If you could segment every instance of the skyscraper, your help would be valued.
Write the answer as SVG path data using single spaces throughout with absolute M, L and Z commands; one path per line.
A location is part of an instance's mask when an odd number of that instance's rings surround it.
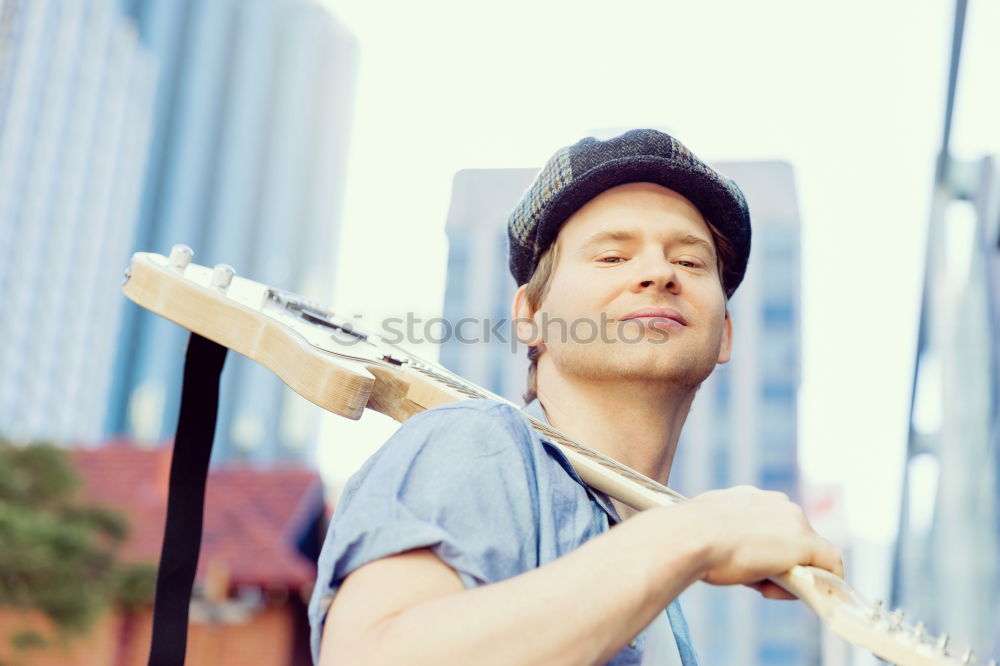
M 328 10 L 308 0 L 237 0 L 160 2 L 141 0 L 127 4 L 144 40 L 160 60 L 163 75 L 155 110 L 150 165 L 146 175 L 134 249 L 167 253 L 173 244 L 184 243 L 195 249 L 197 264 L 228 263 L 246 277 L 319 298 L 332 293 L 332 260 L 340 221 L 359 50 L 356 39 Z M 215 457 L 265 461 L 308 457 L 319 414 L 265 368 L 231 353 L 223 375 Z M 127 433 L 141 441 L 156 441 L 172 435 L 178 406 L 186 331 L 129 303 L 120 339 L 108 431 Z
M 507 217 L 536 174 L 536 169 L 464 169 L 455 174 L 446 228 L 449 245 L 447 277 L 443 315 L 446 320 L 455 324 L 465 317 L 471 318 L 476 326 L 462 328 L 461 335 L 451 335 L 442 343 L 440 360 L 443 365 L 500 395 L 520 404 L 527 374 L 526 347 L 517 345 L 520 355 L 515 357 L 512 350 L 513 330 L 509 324 L 511 304 L 516 285 L 507 267 Z M 489 329 L 503 321 L 496 336 Z
M 740 185 L 748 200 L 754 225 L 752 251 L 747 276 L 730 303 L 736 330 L 733 361 L 718 368 L 701 387 L 685 426 L 671 478 L 671 486 L 685 494 L 746 483 L 785 492 L 795 499 L 799 497 L 797 450 L 797 394 L 800 381 L 800 248 L 799 215 L 792 167 L 783 162 L 726 162 L 713 165 Z M 443 316 L 454 325 L 464 316 L 493 323 L 508 316 L 515 285 L 507 269 L 506 218 L 537 172 L 532 169 L 475 169 L 456 174 L 446 230 L 449 241 L 448 276 Z M 819 622 L 803 604 L 787 604 L 762 599 L 750 590 L 696 585 L 681 596 L 695 642 L 706 663 L 787 665 L 819 660 Z M 521 405 L 528 362 L 523 344 L 512 355 L 510 326 L 502 326 L 506 338 L 498 340 L 480 324 L 475 344 L 451 338 L 442 347 L 440 362 L 454 371 Z
M 95 440 L 101 436 L 109 391 L 110 375 L 122 305 L 121 272 L 130 248 L 146 156 L 157 77 L 155 58 L 139 41 L 134 25 L 121 15 L 115 1 L 14 0 L 0 5 L 0 293 L 4 294 L 4 316 L 0 318 L 0 432 L 18 439 Z

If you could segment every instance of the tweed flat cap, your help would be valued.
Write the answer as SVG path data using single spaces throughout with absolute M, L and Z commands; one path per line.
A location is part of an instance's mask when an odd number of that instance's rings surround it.
M 587 202 L 602 192 L 618 185 L 634 182 L 652 182 L 676 191 L 691 201 L 699 210 L 732 244 L 736 257 L 724 267 L 722 282 L 727 297 L 731 296 L 743 279 L 749 256 L 751 237 L 750 215 L 743 193 L 736 184 L 701 161 L 673 136 L 651 129 L 636 129 L 604 142 L 590 137 L 558 150 L 542 169 L 508 219 L 509 267 L 519 286 L 529 281 L 542 253 L 554 241 L 562 224 Z

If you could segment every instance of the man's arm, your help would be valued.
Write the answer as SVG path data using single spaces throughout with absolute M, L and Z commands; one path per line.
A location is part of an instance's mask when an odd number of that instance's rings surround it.
M 782 494 L 743 487 L 705 493 L 685 504 L 644 511 L 553 562 L 501 582 L 465 590 L 457 574 L 427 549 L 411 551 L 363 565 L 345 579 L 327 615 L 319 666 L 338 664 L 604 664 L 690 584 L 700 579 L 715 584 L 752 584 L 801 564 L 818 566 L 844 575 L 839 551 L 812 531 L 799 508 Z M 785 592 L 774 586 L 758 586 L 767 597 L 788 598 Z

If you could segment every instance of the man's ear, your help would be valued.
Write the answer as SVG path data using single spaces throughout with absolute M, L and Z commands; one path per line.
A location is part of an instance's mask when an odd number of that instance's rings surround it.
M 717 363 L 722 364 L 728 362 L 731 357 L 733 330 L 732 320 L 727 306 L 726 310 L 723 333 Z
M 519 287 L 515 293 L 511 311 L 514 328 L 514 333 L 518 341 L 529 346 L 533 346 L 542 342 L 542 337 L 538 328 L 533 321 L 534 312 L 528 302 L 526 294 L 527 284 Z

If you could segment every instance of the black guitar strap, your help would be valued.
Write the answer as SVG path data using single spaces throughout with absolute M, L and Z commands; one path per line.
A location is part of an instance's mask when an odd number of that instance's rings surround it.
M 217 418 L 220 378 L 227 351 L 225 347 L 191 332 L 186 352 L 181 402 L 171 462 L 166 521 L 156 584 L 149 666 L 182 666 L 185 660 L 189 607 L 198 560 L 202 534 L 206 482 Z

